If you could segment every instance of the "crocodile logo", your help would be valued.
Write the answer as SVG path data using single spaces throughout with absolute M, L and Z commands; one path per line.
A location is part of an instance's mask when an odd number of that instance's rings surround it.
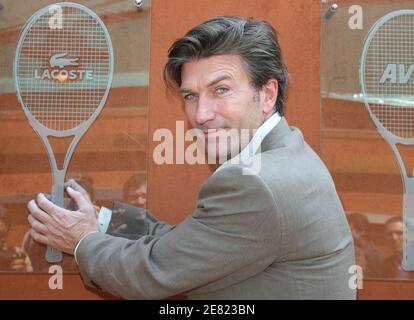
M 39 70 L 37 69 L 34 70 L 34 78 L 41 80 L 48 80 L 61 82 L 72 81 L 93 80 L 93 69 L 84 69 L 80 68 L 78 62 L 79 58 L 72 58 L 68 57 L 68 52 L 63 53 L 53 54 L 49 59 L 50 67 L 45 67 Z
M 78 66 L 78 64 L 76 61 L 79 59 L 77 58 L 63 58 L 69 53 L 59 53 L 61 54 L 56 54 L 51 57 L 50 60 L 50 65 L 52 68 L 57 67 L 58 67 L 61 69 L 62 69 L 67 66 Z

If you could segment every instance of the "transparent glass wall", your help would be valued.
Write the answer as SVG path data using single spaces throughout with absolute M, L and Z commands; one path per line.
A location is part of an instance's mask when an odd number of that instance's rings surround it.
M 108 29 L 114 49 L 114 76 L 111 89 L 104 109 L 80 141 L 71 160 L 66 177 L 75 179 L 89 192 L 95 204 L 111 208 L 114 199 L 145 207 L 146 186 L 147 129 L 150 26 L 150 0 L 144 0 L 141 8 L 136 8 L 134 0 L 73 0 L 90 8 L 100 17 Z M 28 1 L 0 0 L 0 272 L 47 272 L 50 265 L 44 259 L 45 247 L 33 242 L 28 234 L 29 226 L 27 220 L 27 202 L 40 192 L 50 193 L 52 180 L 50 166 L 45 148 L 40 140 L 29 124 L 18 101 L 13 80 L 13 62 L 20 31 L 26 22 L 36 11 L 45 6 L 59 1 L 38 0 Z M 60 139 L 51 142 L 58 159 L 63 159 L 69 142 L 64 139 Z M 78 272 L 72 257 L 65 255 L 62 265 L 65 272 Z
M 365 106 L 364 99 L 359 82 L 359 64 L 365 38 L 372 25 L 380 18 L 390 12 L 403 9 L 414 9 L 414 1 L 368 0 L 366 1 L 321 1 L 321 102 L 322 114 L 321 125 L 322 153 L 324 161 L 332 174 L 348 217 L 356 245 L 357 264 L 362 267 L 364 278 L 395 279 L 409 280 L 414 278 L 414 272 L 406 272 L 401 268 L 402 252 L 402 239 L 403 185 L 397 160 L 390 146 L 379 133 Z M 412 176 L 414 161 L 414 148 L 407 146 L 398 146 L 404 160 L 409 176 Z

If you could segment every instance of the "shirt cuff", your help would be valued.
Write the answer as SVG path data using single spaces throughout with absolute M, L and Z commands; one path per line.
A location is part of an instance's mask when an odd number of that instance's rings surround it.
M 107 230 L 112 216 L 112 211 L 109 209 L 105 207 L 101 207 L 101 208 L 98 215 L 99 231 L 99 232 L 106 233 Z

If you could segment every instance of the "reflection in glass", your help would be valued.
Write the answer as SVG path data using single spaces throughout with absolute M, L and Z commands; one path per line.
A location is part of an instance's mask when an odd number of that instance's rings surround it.
M 332 175 L 348 216 L 356 248 L 357 261 L 363 269 L 363 278 L 380 278 L 408 280 L 414 278 L 413 272 L 405 272 L 400 268 L 402 247 L 401 237 L 402 227 L 401 219 L 402 215 L 403 187 L 399 169 L 394 155 L 390 147 L 378 132 L 366 109 L 359 81 L 359 62 L 365 38 L 371 26 L 381 17 L 392 11 L 403 9 L 414 9 L 414 2 L 369 1 L 359 2 L 337 1 L 338 10 L 328 17 L 321 15 L 321 64 L 322 156 Z M 414 165 L 413 148 L 399 146 L 406 167 L 410 173 Z M 353 16 L 349 8 L 354 5 L 360 6 L 363 20 L 360 28 L 352 28 Z M 327 12 L 331 4 L 322 2 L 322 12 Z
M 65 179 L 74 179 L 85 188 L 97 207 L 105 206 L 111 209 L 113 200 L 124 201 L 124 183 L 133 175 L 140 174 L 146 178 L 147 126 L 149 67 L 150 1 L 143 1 L 142 9 L 138 10 L 133 1 L 74 0 L 92 9 L 102 20 L 110 33 L 114 50 L 115 64 L 113 83 L 105 107 L 95 123 L 79 143 Z M 50 168 L 46 152 L 36 135 L 28 124 L 17 100 L 12 79 L 12 66 L 19 33 L 27 19 L 37 10 L 49 4 L 57 2 L 52 0 L 24 1 L 2 0 L 0 14 L 0 204 L 12 219 L 6 238 L 7 248 L 21 248 L 25 250 L 27 259 L 31 261 L 31 267 L 26 267 L 24 271 L 47 272 L 50 265 L 44 259 L 45 247 L 34 242 L 28 233 L 29 226 L 27 220 L 27 202 L 39 192 L 49 193 L 51 188 Z M 52 143 L 58 162 L 62 161 L 68 142 L 58 140 Z M 76 264 L 71 256 L 64 255 L 62 266 L 65 272 L 77 272 Z M 140 191 L 140 204 L 144 201 L 144 186 Z M 0 271 L 11 271 L 8 267 L 0 263 Z
M 33 270 L 30 258 L 26 254 L 24 250 L 20 247 L 11 245 L 8 241 L 9 232 L 12 224 L 12 220 L 6 208 L 0 205 L 0 270 L 7 271 L 23 271 L 30 272 Z

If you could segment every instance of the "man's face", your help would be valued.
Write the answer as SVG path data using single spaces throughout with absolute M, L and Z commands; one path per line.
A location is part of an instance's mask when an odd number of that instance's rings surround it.
M 202 130 L 206 149 L 209 155 L 216 155 L 216 158 L 229 159 L 231 155 L 236 155 L 248 144 L 254 132 L 272 113 L 263 107 L 264 94 L 261 90 L 257 90 L 252 87 L 250 78 L 244 68 L 242 60 L 238 55 L 219 55 L 188 62 L 183 65 L 181 76 L 182 82 L 180 90 L 184 101 L 185 111 L 191 125 L 195 128 Z
M 393 246 L 394 250 L 398 252 L 402 251 L 403 237 L 403 226 L 402 222 L 396 221 L 397 222 L 392 222 L 387 224 L 386 227 L 386 233 L 388 236 Z
M 358 245 L 362 244 L 361 243 L 362 240 L 363 242 L 366 231 L 365 230 L 361 230 L 354 225 L 354 224 L 350 222 L 349 224 L 353 238 L 356 244 Z
M 0 247 L 1 247 L 5 244 L 8 232 L 8 229 L 7 224 L 0 220 Z
M 128 195 L 127 202 L 135 206 L 141 207 L 145 207 L 146 204 L 147 194 L 146 195 L 147 186 L 146 184 L 142 184 L 137 188 L 133 188 L 129 191 L 127 197 Z

